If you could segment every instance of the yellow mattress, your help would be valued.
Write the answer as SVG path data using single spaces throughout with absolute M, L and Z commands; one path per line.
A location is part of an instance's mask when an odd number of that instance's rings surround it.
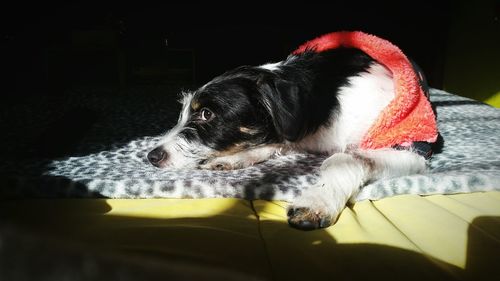
M 249 201 L 234 199 L 97 199 L 11 200 L 1 202 L 0 210 L 2 219 L 38 235 L 55 238 L 62 243 L 76 243 L 86 248 L 128 257 L 136 257 L 138 261 L 175 262 L 230 271 L 251 279 L 273 280 L 353 280 L 370 278 L 389 280 L 441 280 L 445 279 L 492 280 L 500 277 L 500 192 L 479 192 L 468 194 L 426 196 L 405 195 L 374 201 L 364 201 L 344 210 L 337 223 L 327 229 L 305 232 L 290 228 L 286 223 L 285 202 Z

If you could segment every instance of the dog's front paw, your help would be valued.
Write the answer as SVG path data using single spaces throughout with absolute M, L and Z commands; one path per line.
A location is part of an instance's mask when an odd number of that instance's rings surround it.
M 220 157 L 212 159 L 201 165 L 200 166 L 201 169 L 214 170 L 232 170 L 245 168 L 252 165 L 253 164 L 245 161 L 243 161 L 239 157 L 229 156 L 223 156 L 225 157 Z
M 200 166 L 201 169 L 214 170 L 218 170 L 220 171 L 225 170 L 229 170 L 236 169 L 232 164 L 228 162 L 218 161 L 213 161 L 215 162 L 210 161 L 210 162 L 204 164 Z
M 312 230 L 321 228 L 325 228 L 331 225 L 333 221 L 333 217 L 325 211 L 317 210 L 307 207 L 299 207 L 289 206 L 287 213 L 288 221 L 289 225 L 295 228 L 303 230 Z
M 344 208 L 346 202 L 342 200 L 337 196 L 333 196 L 329 193 L 324 184 L 318 184 L 305 191 L 301 196 L 297 197 L 287 210 L 287 217 L 289 225 L 295 228 L 303 230 L 312 230 L 321 228 L 325 228 L 335 223 L 340 214 Z

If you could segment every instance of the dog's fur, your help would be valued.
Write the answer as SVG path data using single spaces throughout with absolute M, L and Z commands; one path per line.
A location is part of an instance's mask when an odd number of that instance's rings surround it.
M 365 150 L 359 149 L 359 143 L 377 117 L 394 96 L 394 87 L 391 72 L 359 50 L 341 48 L 318 53 L 309 51 L 289 57 L 281 62 L 254 67 L 248 66 L 239 67 L 216 78 L 194 92 L 184 93 L 182 102 L 183 108 L 177 125 L 167 133 L 157 148 L 148 154 L 149 161 L 157 167 L 166 168 L 238 169 L 264 161 L 278 154 L 300 151 L 332 155 L 321 165 L 321 176 L 318 183 L 306 191 L 292 203 L 288 210 L 288 221 L 292 226 L 303 229 L 312 229 L 326 227 L 336 220 L 350 198 L 354 197 L 361 186 L 376 179 L 420 173 L 425 170 L 425 158 L 411 151 L 391 149 Z

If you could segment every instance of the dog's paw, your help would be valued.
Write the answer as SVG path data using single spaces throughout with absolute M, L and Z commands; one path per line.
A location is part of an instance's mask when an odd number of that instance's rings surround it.
M 330 195 L 324 184 L 318 184 L 305 191 L 301 196 L 297 197 L 287 210 L 287 216 L 289 225 L 295 228 L 303 230 L 310 230 L 324 228 L 334 224 L 347 203 L 339 198 L 341 197 Z
M 215 162 L 209 162 L 204 164 L 200 166 L 201 169 L 212 170 L 217 170 L 221 171 L 226 170 L 231 170 L 236 169 L 232 164 L 228 162 L 217 161 Z
M 252 163 L 247 163 L 243 161 L 237 157 L 226 156 L 224 157 L 220 157 L 212 159 L 201 165 L 200 166 L 201 169 L 214 170 L 220 170 L 218 171 L 227 170 L 232 170 L 245 168 L 252 165 Z
M 302 230 L 312 230 L 321 228 L 325 228 L 331 225 L 334 219 L 331 215 L 326 212 L 306 207 L 298 207 L 290 206 L 287 211 L 288 222 L 290 226 Z

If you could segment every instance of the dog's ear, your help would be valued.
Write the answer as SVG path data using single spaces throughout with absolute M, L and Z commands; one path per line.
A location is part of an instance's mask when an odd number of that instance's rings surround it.
M 303 103 L 299 88 L 295 83 L 275 77 L 260 77 L 257 82 L 257 85 L 260 96 L 259 100 L 271 117 L 275 128 L 278 135 L 289 141 L 297 141 L 303 134 L 303 130 L 305 121 L 302 109 Z

